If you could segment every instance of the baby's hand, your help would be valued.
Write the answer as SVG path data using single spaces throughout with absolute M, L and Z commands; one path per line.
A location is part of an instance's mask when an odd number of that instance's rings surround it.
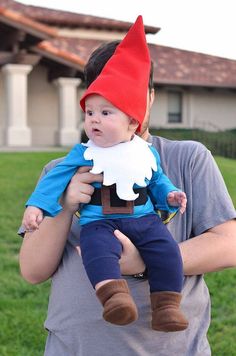
M 187 202 L 187 198 L 185 193 L 180 191 L 173 191 L 168 194 L 167 199 L 168 204 L 172 206 L 179 206 L 180 208 L 180 213 L 183 214 L 186 208 Z
M 28 206 L 25 211 L 23 217 L 22 224 L 26 230 L 27 231 L 33 231 L 39 228 L 39 226 L 43 219 L 43 211 L 40 209 L 36 207 L 30 206 Z

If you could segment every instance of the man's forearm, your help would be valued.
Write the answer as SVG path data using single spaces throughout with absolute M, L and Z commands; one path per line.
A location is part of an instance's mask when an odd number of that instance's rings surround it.
M 39 283 L 48 279 L 55 271 L 61 259 L 67 238 L 71 225 L 73 214 L 63 210 L 59 215 L 54 218 L 44 218 L 43 222 L 40 225 L 39 229 L 29 233 L 26 233 L 22 243 L 19 259 L 22 276 L 30 283 Z
M 179 244 L 184 266 L 184 275 L 197 275 L 220 270 L 232 267 L 236 267 L 236 220 L 230 220 L 209 230 L 203 234 L 183 242 Z

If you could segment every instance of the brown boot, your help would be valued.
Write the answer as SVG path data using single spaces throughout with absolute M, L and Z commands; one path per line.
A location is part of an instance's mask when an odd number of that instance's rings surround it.
M 152 327 L 154 330 L 168 332 L 180 331 L 186 329 L 188 326 L 188 322 L 183 314 L 180 309 L 181 294 L 176 292 L 166 291 L 160 292 L 154 292 L 150 294 L 151 299 L 152 315 Z
M 118 325 L 125 325 L 130 323 L 136 320 L 138 316 L 137 309 L 132 297 L 131 297 L 127 283 L 123 278 L 119 280 L 115 280 L 107 283 L 98 289 L 96 293 L 97 296 L 104 307 L 103 318 L 108 322 Z

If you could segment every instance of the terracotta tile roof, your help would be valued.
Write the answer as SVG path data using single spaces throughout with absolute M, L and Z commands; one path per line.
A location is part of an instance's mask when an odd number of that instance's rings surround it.
M 182 85 L 193 86 L 216 87 L 236 88 L 236 60 L 232 60 L 215 56 L 173 48 L 151 44 L 149 45 L 152 58 L 154 59 L 155 69 L 155 82 L 161 84 Z
M 69 65 L 74 66 L 81 71 L 83 71 L 84 66 L 86 62 L 78 55 L 76 53 L 72 53 L 71 51 L 64 50 L 60 45 L 58 46 L 50 42 L 45 40 L 46 41 L 42 41 L 36 46 L 35 51 L 39 53 L 43 54 L 47 57 L 50 57 L 55 59 L 53 60 L 60 59 L 65 60 L 68 64 Z
M 214 87 L 236 88 L 236 61 L 219 57 L 204 54 L 200 53 L 177 49 L 159 45 L 149 44 L 151 56 L 154 63 L 154 82 L 158 85 L 172 85 L 191 86 Z M 65 38 L 59 37 L 44 41 L 44 49 L 58 56 L 62 56 L 72 63 L 76 63 L 83 66 L 87 61 L 92 51 L 98 47 L 103 42 L 98 40 L 94 40 L 71 38 Z
M 200 53 L 177 49 L 159 45 L 149 44 L 151 55 L 154 62 L 154 82 L 158 85 L 171 85 L 232 88 L 236 88 L 236 60 L 232 60 Z M 0 16 L 7 16 L 16 22 L 16 24 L 23 24 L 29 28 L 34 28 L 40 31 L 53 35 L 50 31 L 50 26 L 46 26 L 41 23 L 44 18 L 48 24 L 52 24 L 58 18 L 60 23 L 66 25 L 74 26 L 80 23 L 82 27 L 87 23 L 88 27 L 100 26 L 100 29 L 104 27 L 107 21 L 107 30 L 115 30 L 115 24 L 123 26 L 123 31 L 128 29 L 131 24 L 118 21 L 98 18 L 91 16 L 70 13 L 30 6 L 26 6 L 11 0 L 0 0 L 0 6 L 6 7 L 10 10 L 3 10 Z M 101 40 L 94 40 L 73 38 L 53 37 L 48 36 L 47 40 L 39 43 L 34 50 L 55 61 L 61 62 L 82 72 L 83 67 L 92 51 L 99 46 L 102 42 Z M 15 14 L 11 10 L 17 10 L 20 14 Z
M 46 25 L 42 24 L 39 22 L 33 20 L 15 11 L 10 10 L 0 6 L 0 20 L 15 27 L 23 27 L 29 30 L 33 30 L 45 35 L 47 35 L 46 37 L 56 36 L 58 32 L 54 29 L 53 29 Z
M 42 49 L 47 50 L 60 56 L 63 52 L 64 59 L 65 58 L 83 66 L 85 65 L 90 55 L 102 42 L 101 40 L 94 40 L 80 39 L 57 37 L 58 38 L 53 38 L 49 40 L 42 42 L 36 47 Z
M 96 28 L 101 30 L 120 31 L 127 31 L 133 23 L 99 17 L 88 15 L 74 13 L 66 11 L 57 10 L 34 6 L 28 5 L 27 6 L 12 0 L 0 0 L 0 6 L 7 6 L 7 8 L 20 12 L 22 12 L 27 16 L 37 21 L 51 25 L 56 26 L 64 26 L 81 28 Z M 145 26 L 146 33 L 152 34 L 156 34 L 161 28 L 150 26 Z

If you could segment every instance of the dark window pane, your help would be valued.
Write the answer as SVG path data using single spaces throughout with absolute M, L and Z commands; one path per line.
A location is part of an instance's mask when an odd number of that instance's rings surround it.
M 168 122 L 171 123 L 178 123 L 182 122 L 182 93 L 178 92 L 170 91 L 168 94 Z

